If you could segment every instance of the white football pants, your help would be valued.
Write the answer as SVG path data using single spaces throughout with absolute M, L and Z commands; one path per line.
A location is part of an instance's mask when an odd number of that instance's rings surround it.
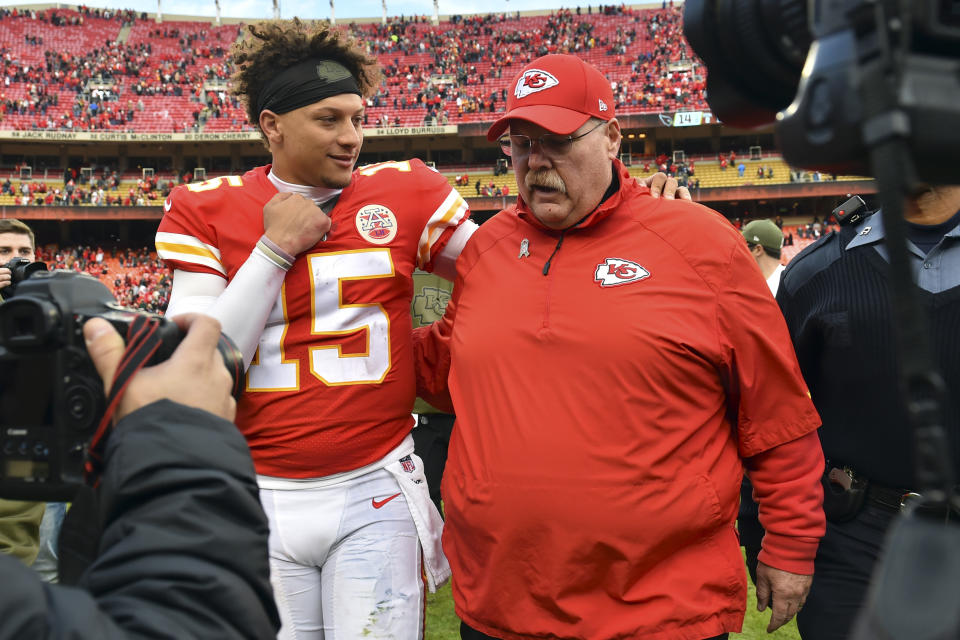
M 406 501 L 395 478 L 382 468 L 327 486 L 283 490 L 260 488 L 260 498 L 270 524 L 269 548 L 272 584 L 282 624 L 278 640 L 422 640 L 424 626 L 425 588 L 419 538 Z

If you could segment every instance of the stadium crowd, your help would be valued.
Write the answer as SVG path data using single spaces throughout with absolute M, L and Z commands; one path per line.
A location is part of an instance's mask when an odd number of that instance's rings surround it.
M 50 129 L 80 131 L 115 130 L 131 131 L 142 130 L 139 122 L 159 120 L 168 128 L 182 131 L 192 127 L 197 131 L 207 116 L 220 117 L 224 106 L 230 102 L 225 93 L 208 83 L 225 83 L 230 72 L 225 60 L 227 48 L 239 34 L 239 25 L 223 28 L 154 27 L 145 16 L 128 10 L 117 12 L 81 7 L 76 11 L 51 8 L 40 11 L 7 9 L 0 13 L 0 32 L 5 36 L 0 51 L 0 120 L 11 119 L 13 129 Z M 55 30 L 67 27 L 82 29 L 88 23 L 119 22 L 115 29 L 104 32 L 109 36 L 90 48 L 71 46 L 60 50 L 44 47 L 44 33 L 49 43 Z M 183 98 L 197 104 L 192 110 L 193 120 L 169 118 L 170 104 L 161 99 L 166 97 Z M 117 37 L 120 26 L 138 28 L 121 41 Z M 19 37 L 23 38 L 26 48 L 15 46 Z
M 0 195 L 14 196 L 20 206 L 72 206 L 81 205 L 104 206 L 147 206 L 158 205 L 169 193 L 175 185 L 171 178 L 143 177 L 132 183 L 122 184 L 118 172 L 109 168 L 93 171 L 86 177 L 77 173 L 77 168 L 68 168 L 64 170 L 62 187 L 48 185 L 45 180 L 21 180 L 16 186 L 9 175 L 0 184 Z M 179 177 L 180 182 L 188 181 L 193 177 L 188 173 Z
M 659 171 L 664 173 L 669 177 L 676 178 L 680 186 L 691 188 L 700 188 L 700 180 L 695 175 L 695 167 L 696 161 L 692 158 L 687 158 L 683 153 L 683 159 L 675 160 L 663 152 L 653 158 L 652 164 L 650 159 L 642 159 L 643 165 L 643 172 L 648 173 Z
M 124 26 L 132 25 L 138 16 L 145 21 L 148 16 L 144 13 L 138 13 L 131 9 L 115 10 L 117 9 L 90 7 L 78 4 L 76 12 L 67 14 L 54 11 L 48 11 L 14 7 L 0 7 L 0 19 L 21 18 L 27 18 L 51 24 L 53 26 L 83 26 L 85 20 L 92 19 L 114 20 Z M 39 43 L 42 44 L 42 36 Z
M 121 249 L 115 246 L 108 247 L 96 246 L 58 247 L 54 245 L 38 247 L 37 258 L 48 265 L 49 269 L 68 269 L 96 277 L 109 287 L 119 303 L 126 307 L 150 312 L 163 313 L 169 301 L 171 277 L 168 269 L 149 247 Z
M 682 10 L 671 5 L 661 10 L 637 10 L 620 5 L 557 10 L 543 17 L 506 13 L 452 17 L 435 25 L 424 16 L 390 18 L 384 23 L 352 23 L 344 28 L 382 62 L 386 77 L 378 92 L 369 99 L 367 126 L 456 123 L 476 114 L 494 114 L 506 100 L 506 83 L 518 67 L 533 58 L 548 53 L 574 53 L 591 59 L 607 70 L 620 112 L 707 108 L 703 96 L 703 70 L 681 34 Z M 193 22 L 154 22 L 152 17 L 129 10 L 103 10 L 80 6 L 75 9 L 51 8 L 40 10 L 2 9 L 0 19 L 0 128 L 23 130 L 104 131 L 204 131 L 209 120 L 218 120 L 215 131 L 249 129 L 240 103 L 226 90 L 232 69 L 227 60 L 227 48 L 242 32 L 242 25 L 215 26 Z M 91 37 L 51 48 L 59 29 L 82 29 Z M 107 36 L 93 41 L 92 34 Z

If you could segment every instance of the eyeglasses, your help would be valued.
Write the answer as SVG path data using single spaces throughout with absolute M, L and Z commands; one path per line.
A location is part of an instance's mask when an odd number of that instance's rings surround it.
M 534 143 L 539 144 L 541 150 L 545 155 L 558 156 L 567 153 L 572 146 L 573 142 L 586 136 L 609 122 L 602 121 L 592 128 L 577 136 L 569 135 L 547 134 L 534 138 L 519 134 L 512 134 L 498 140 L 501 149 L 505 155 L 510 156 L 522 157 L 528 155 Z

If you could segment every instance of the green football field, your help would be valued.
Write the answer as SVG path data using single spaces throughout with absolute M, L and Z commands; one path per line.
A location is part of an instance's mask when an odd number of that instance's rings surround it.
M 449 583 L 434 594 L 428 594 L 427 603 L 427 616 L 425 640 L 459 640 L 459 620 L 455 614 Z M 756 612 L 756 598 L 752 584 L 749 584 L 747 612 L 742 634 L 731 634 L 731 639 L 750 640 L 759 640 L 763 638 L 774 640 L 801 640 L 794 621 L 772 634 L 766 634 L 766 628 L 770 615 L 769 609 L 763 613 Z

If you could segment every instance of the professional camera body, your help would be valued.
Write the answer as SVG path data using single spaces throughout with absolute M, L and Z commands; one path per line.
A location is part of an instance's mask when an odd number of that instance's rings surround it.
M 10 270 L 11 274 L 11 284 L 5 288 L 0 290 L 0 294 L 5 299 L 9 298 L 14 295 L 18 283 L 27 278 L 36 271 L 47 270 L 47 265 L 42 262 L 33 262 L 21 257 L 14 257 L 6 264 L 1 266 Z
M 107 408 L 103 385 L 86 351 L 81 326 L 92 317 L 106 318 L 123 337 L 138 316 L 151 319 L 161 344 L 147 364 L 152 364 L 168 359 L 183 337 L 178 325 L 155 314 L 142 313 L 120 307 L 105 285 L 92 276 L 64 270 L 47 271 L 43 263 L 13 264 L 15 293 L 0 306 L 0 498 L 46 501 L 70 501 L 84 481 L 83 469 L 89 444 Z M 218 347 L 235 381 L 234 392 L 236 396 L 242 374 L 242 356 L 223 335 Z
M 707 100 L 717 117 L 728 126 L 751 128 L 776 122 L 778 145 L 791 166 L 840 174 L 873 175 L 868 149 L 890 137 L 908 138 L 908 153 L 916 172 L 909 180 L 931 184 L 956 184 L 955 158 L 960 139 L 960 2 L 947 0 L 685 0 L 684 34 L 708 68 Z

